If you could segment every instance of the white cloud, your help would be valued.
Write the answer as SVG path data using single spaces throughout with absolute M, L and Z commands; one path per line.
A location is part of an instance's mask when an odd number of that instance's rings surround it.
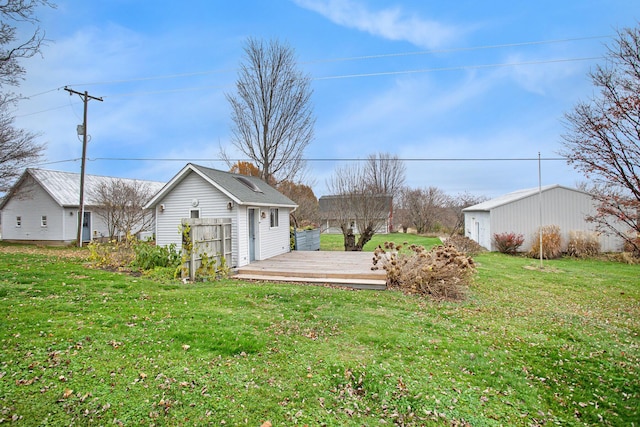
M 364 5 L 352 0 L 292 0 L 299 6 L 321 14 L 336 24 L 366 32 L 387 39 L 397 41 L 406 41 L 420 47 L 430 49 L 440 47 L 457 37 L 460 29 L 432 20 L 425 19 L 414 13 L 407 12 L 400 7 L 393 7 L 375 11 L 367 9 Z

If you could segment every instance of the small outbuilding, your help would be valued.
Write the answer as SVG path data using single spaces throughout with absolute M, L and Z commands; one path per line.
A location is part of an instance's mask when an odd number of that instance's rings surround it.
M 184 219 L 216 220 L 230 223 L 231 259 L 225 259 L 229 267 L 242 267 L 254 261 L 267 259 L 290 251 L 290 227 L 289 214 L 298 207 L 294 202 L 259 178 L 226 172 L 189 163 L 170 180 L 145 207 L 155 211 L 156 219 L 155 235 L 157 244 L 163 246 L 175 244 L 177 248 L 182 248 L 182 239 L 181 226 Z
M 3 241 L 39 243 L 54 245 L 65 245 L 76 241 L 78 229 L 80 182 L 80 174 L 68 172 L 41 169 L 27 168 L 0 203 L 1 234 Z M 137 187 L 143 185 L 153 194 L 162 187 L 165 183 L 92 175 L 86 174 L 85 179 L 84 217 L 82 231 L 83 242 L 109 237 L 109 227 L 105 220 L 104 215 L 100 215 L 101 207 L 97 196 L 97 188 L 117 181 Z
M 489 250 L 495 250 L 493 239 L 494 234 L 511 233 L 522 234 L 525 240 L 520 250 L 527 251 L 531 248 L 541 225 L 554 225 L 560 228 L 564 249 L 566 249 L 570 231 L 596 232 L 596 225 L 585 218 L 596 213 L 597 203 L 589 193 L 555 184 L 541 187 L 516 191 L 463 209 L 465 224 L 465 235 Z M 605 252 L 613 252 L 622 250 L 623 241 L 619 237 L 606 234 L 599 234 L 601 250 Z

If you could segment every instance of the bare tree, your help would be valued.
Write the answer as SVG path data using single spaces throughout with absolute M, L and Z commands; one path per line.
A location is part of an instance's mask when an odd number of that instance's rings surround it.
M 153 223 L 153 215 L 151 211 L 143 209 L 146 204 L 154 194 L 148 183 L 134 180 L 125 180 L 116 178 L 109 181 L 104 181 L 95 188 L 90 196 L 95 207 L 95 214 L 106 222 L 110 238 L 130 235 L 135 236 L 141 232 L 149 230 Z
M 600 92 L 587 101 L 578 103 L 565 117 L 568 132 L 564 136 L 562 155 L 577 169 L 593 182 L 594 196 L 599 203 L 597 214 L 587 219 L 596 223 L 600 230 L 610 232 L 623 238 L 636 254 L 640 254 L 640 69 L 640 27 L 618 30 L 617 38 L 607 50 L 605 66 L 598 66 L 589 75 L 593 84 Z
M 369 155 L 365 164 L 364 173 L 365 171 L 365 180 L 373 186 L 374 190 L 377 194 L 382 194 L 391 196 L 391 204 L 389 207 L 391 216 L 390 221 L 390 227 L 393 228 L 394 221 L 393 217 L 395 213 L 397 205 L 397 199 L 405 181 L 406 169 L 404 163 L 399 159 L 397 155 L 392 155 L 388 152 Z
M 457 233 L 464 234 L 464 214 L 463 209 L 488 200 L 487 196 L 479 196 L 466 192 L 459 194 L 451 199 L 451 202 L 449 207 L 455 220 L 452 227 L 450 229 L 450 235 L 452 236 Z
M 337 223 L 343 233 L 345 251 L 361 251 L 366 243 L 381 229 L 386 227 L 389 216 L 392 197 L 386 194 L 381 194 L 378 187 L 367 178 L 367 166 L 357 163 L 337 168 L 327 185 L 332 196 L 325 198 L 327 206 L 325 208 L 323 215 Z
M 40 158 L 44 149 L 44 145 L 37 143 L 35 134 L 23 129 L 20 129 L 14 126 L 14 120 L 10 113 L 7 111 L 8 105 L 0 99 L 0 194 L 9 190 L 13 181 L 18 178 L 26 167 Z
M 406 188 L 403 192 L 403 207 L 404 217 L 407 224 L 402 224 L 415 228 L 417 233 L 420 234 L 436 230 L 437 225 L 442 225 L 445 219 L 450 201 L 450 197 L 440 189 L 434 186 L 422 189 L 414 189 Z
M 365 180 L 371 184 L 377 193 L 384 194 L 394 194 L 404 186 L 406 170 L 404 163 L 399 159 L 397 155 L 392 155 L 388 153 L 373 154 L 368 156 L 364 168 Z
M 295 181 L 296 176 L 304 166 L 303 154 L 305 149 L 313 139 L 315 119 L 312 112 L 310 78 L 298 70 L 293 48 L 274 39 L 267 43 L 251 38 L 246 43 L 244 61 L 240 66 L 235 95 L 226 94 L 232 110 L 232 141 L 236 148 L 249 157 L 261 171 L 263 180 L 273 183 L 286 179 Z M 228 158 L 222 150 L 221 156 Z
M 39 53 L 44 40 L 44 32 L 37 26 L 38 20 L 35 14 L 37 6 L 54 6 L 48 0 L 8 0 L 0 4 L 0 156 L 0 193 L 7 191 L 12 181 L 18 177 L 26 166 L 40 158 L 45 146 L 36 142 L 36 134 L 15 127 L 11 109 L 18 99 L 18 95 L 7 89 L 7 86 L 17 87 L 23 78 L 26 71 L 20 60 L 32 57 Z M 33 32 L 25 39 L 19 39 L 16 25 L 22 23 L 28 23 L 36 26 Z

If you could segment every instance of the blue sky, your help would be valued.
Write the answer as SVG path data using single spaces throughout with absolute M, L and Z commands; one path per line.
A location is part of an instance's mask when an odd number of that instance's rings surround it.
M 318 197 L 326 193 L 326 181 L 342 161 L 316 159 L 362 159 L 377 152 L 390 152 L 406 160 L 407 184 L 413 188 L 435 186 L 452 195 L 465 192 L 489 197 L 538 185 L 538 162 L 534 160 L 437 160 L 442 159 L 514 159 L 557 158 L 563 131 L 562 116 L 578 102 L 594 95 L 587 73 L 599 63 L 617 28 L 635 26 L 640 18 L 640 3 L 634 0 L 492 1 L 439 2 L 418 0 L 243 0 L 227 1 L 57 0 L 57 9 L 40 9 L 38 16 L 50 42 L 39 56 L 26 60 L 27 76 L 18 91 L 28 98 L 18 105 L 15 124 L 41 134 L 40 140 L 47 143 L 46 160 L 40 167 L 68 171 L 80 171 L 81 146 L 75 127 L 82 122 L 83 107 L 79 96 L 69 96 L 64 86 L 104 99 L 90 102 L 87 173 L 167 181 L 189 161 L 226 170 L 226 164 L 218 160 L 220 145 L 234 153 L 230 142 L 230 110 L 224 94 L 233 90 L 246 38 L 280 39 L 295 49 L 301 70 L 311 75 L 316 118 L 315 139 L 307 149 L 308 179 Z M 542 160 L 542 184 L 574 185 L 585 179 L 563 161 Z

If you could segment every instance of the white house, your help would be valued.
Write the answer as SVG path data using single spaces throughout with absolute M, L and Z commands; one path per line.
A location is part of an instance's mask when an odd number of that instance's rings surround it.
M 255 260 L 262 260 L 290 251 L 290 231 L 289 214 L 298 207 L 295 203 L 259 178 L 226 172 L 189 163 L 158 192 L 145 207 L 156 211 L 156 244 L 164 246 L 174 243 L 178 248 L 182 246 L 181 223 L 183 218 L 200 218 L 227 219 L 231 221 L 231 235 L 232 259 L 226 261 L 230 267 L 241 267 Z
M 393 221 L 393 197 L 390 195 L 378 195 L 374 196 L 364 195 L 360 196 L 359 195 L 329 195 L 321 196 L 319 200 L 319 211 L 321 222 L 321 232 L 329 234 L 343 234 L 340 226 L 340 222 L 348 219 L 351 223 L 355 233 L 360 233 L 356 219 L 360 214 L 361 219 L 372 220 L 375 224 L 375 233 L 380 234 L 387 234 L 391 232 Z M 371 218 L 372 211 L 378 218 Z M 371 200 L 377 200 L 373 203 Z
M 489 250 L 495 250 L 493 239 L 494 234 L 509 233 L 523 234 L 525 240 L 520 250 L 525 251 L 529 250 L 534 242 L 536 233 L 541 225 L 555 225 L 559 227 L 562 235 L 562 244 L 566 250 L 569 232 L 574 231 L 596 232 L 596 224 L 587 221 L 585 217 L 596 214 L 597 203 L 589 193 L 555 184 L 543 187 L 516 191 L 463 209 L 465 222 L 465 235 Z M 600 234 L 601 251 L 613 252 L 622 250 L 623 241 L 619 237 L 605 234 Z
M 80 184 L 80 174 L 67 172 L 27 168 L 0 203 L 1 227 L 0 235 L 4 241 L 55 244 L 69 244 L 77 240 Z M 96 213 L 99 208 L 95 199 L 95 191 L 99 186 L 114 180 L 119 180 L 129 184 L 145 184 L 154 193 L 162 187 L 165 183 L 89 175 L 85 175 L 85 207 L 82 236 L 84 242 L 103 237 L 109 237 L 108 228 L 104 220 Z

